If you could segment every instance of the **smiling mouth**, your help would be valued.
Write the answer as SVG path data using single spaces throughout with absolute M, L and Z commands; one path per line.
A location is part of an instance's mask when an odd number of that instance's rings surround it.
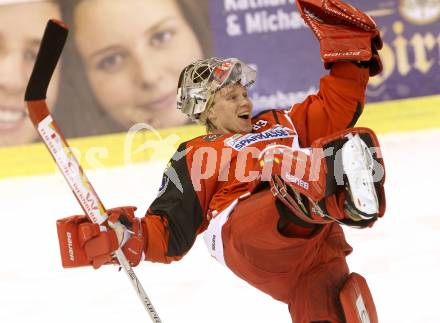
M 21 121 L 26 117 L 26 113 L 25 110 L 20 109 L 16 109 L 4 108 L 0 107 L 0 124 L 15 124 Z
M 245 120 L 248 120 L 252 117 L 251 116 L 250 112 L 246 112 L 238 114 L 238 118 Z

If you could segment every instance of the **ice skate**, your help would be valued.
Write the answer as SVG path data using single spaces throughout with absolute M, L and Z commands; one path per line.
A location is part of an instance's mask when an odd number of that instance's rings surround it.
M 354 136 L 350 134 L 347 141 L 342 148 L 342 159 L 343 169 L 347 179 L 346 187 L 349 194 L 349 198 L 346 203 L 346 209 L 353 220 L 369 219 L 379 212 L 379 203 L 374 184 L 373 173 L 373 158 L 371 153 L 364 141 L 360 138 L 358 134 Z

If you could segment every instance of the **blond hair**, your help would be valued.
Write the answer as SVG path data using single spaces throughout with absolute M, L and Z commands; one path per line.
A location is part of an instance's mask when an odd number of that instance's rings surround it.
M 211 95 L 211 96 L 208 100 L 205 110 L 201 113 L 199 118 L 199 122 L 204 125 L 207 133 L 209 133 L 213 132 L 216 128 L 208 118 L 208 114 L 210 109 L 214 106 L 214 96 L 216 95 Z

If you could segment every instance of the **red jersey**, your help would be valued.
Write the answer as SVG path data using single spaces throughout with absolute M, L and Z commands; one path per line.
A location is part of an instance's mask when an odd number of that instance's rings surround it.
M 288 111 L 278 110 L 271 110 L 260 113 L 252 119 L 253 131 L 247 134 L 227 134 L 221 135 L 209 134 L 195 138 L 180 145 L 170 162 L 164 174 L 162 184 L 157 197 L 153 202 L 142 222 L 147 237 L 144 249 L 147 260 L 167 263 L 181 258 L 192 246 L 198 234 L 206 230 L 212 216 L 223 210 L 240 196 L 250 192 L 250 184 L 258 180 L 257 174 L 252 173 L 253 165 L 258 159 L 258 154 L 267 146 L 277 144 L 295 147 L 309 147 L 314 140 L 344 129 L 354 126 L 363 109 L 365 91 L 368 80 L 368 69 L 358 67 L 350 62 L 339 62 L 334 65 L 329 75 L 322 77 L 320 81 L 320 89 L 317 94 L 308 96 L 302 103 L 296 104 Z

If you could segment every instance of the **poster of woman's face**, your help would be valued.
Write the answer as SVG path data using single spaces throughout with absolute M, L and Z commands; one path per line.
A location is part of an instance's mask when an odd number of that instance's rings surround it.
M 94 94 L 103 110 L 122 126 L 128 128 L 135 123 L 144 122 L 158 128 L 178 126 L 187 122 L 186 117 L 176 109 L 176 85 L 181 70 L 192 61 L 203 58 L 202 49 L 194 31 L 184 17 L 176 0 L 149 1 L 143 0 L 131 0 L 128 5 L 126 0 L 93 0 L 81 2 L 74 11 L 75 43 L 85 68 L 87 77 Z M 129 24 L 126 17 L 130 17 Z
M 208 12 L 208 2 L 204 0 L 40 0 L 0 0 L 0 147 L 37 142 L 38 135 L 27 116 L 24 100 L 24 92 L 33 67 L 45 26 L 48 20 L 53 18 L 63 20 L 69 27 L 68 42 L 63 51 L 59 66 L 51 81 L 47 97 L 47 103 L 67 137 L 75 137 L 126 131 L 136 123 L 146 123 L 156 129 L 181 126 L 189 123 L 188 118 L 177 110 L 176 101 L 177 83 L 181 70 L 191 62 L 211 55 L 211 39 Z
M 44 29 L 48 19 L 53 18 L 61 18 L 60 10 L 55 2 L 49 1 L 32 1 L 28 2 L 18 1 L 1 1 L 0 6 L 0 147 L 30 143 L 37 139 L 37 134 L 26 113 L 24 98 L 24 94 L 34 63 Z M 47 100 L 49 107 L 54 107 L 59 81 L 59 68 L 54 74 L 47 95 Z

